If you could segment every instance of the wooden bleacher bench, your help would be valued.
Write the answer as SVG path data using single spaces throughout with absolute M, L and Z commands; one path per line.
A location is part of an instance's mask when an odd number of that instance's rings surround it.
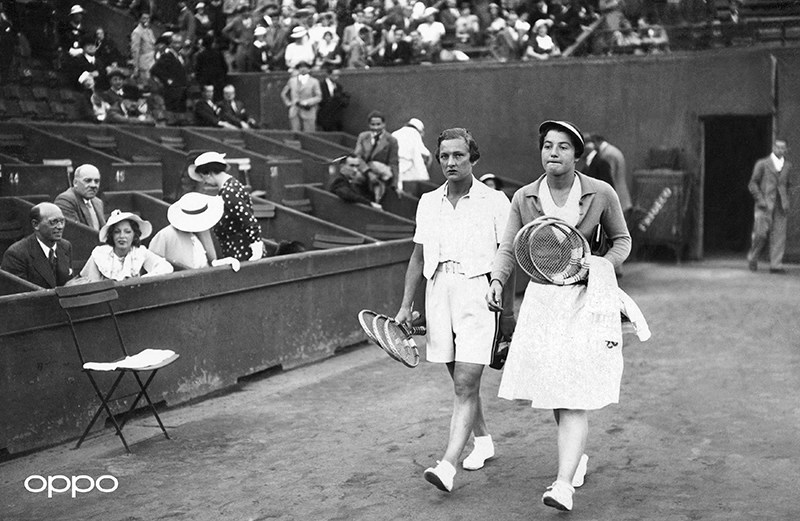
M 162 145 L 172 148 L 181 149 L 181 150 L 185 149 L 185 142 L 183 138 L 179 136 L 178 137 L 168 136 L 160 136 L 160 141 Z
M 117 145 L 115 137 L 103 135 L 87 135 L 87 143 L 89 147 L 116 155 Z
M 330 235 L 324 234 L 315 234 L 312 243 L 312 247 L 318 249 L 328 249 L 352 246 L 364 244 L 365 240 L 363 237 Z
M 367 224 L 365 234 L 376 239 L 387 240 L 409 238 L 413 236 L 415 228 L 414 225 L 408 224 Z
M 0 148 L 5 149 L 17 149 L 24 150 L 27 145 L 27 141 L 24 135 L 20 134 L 0 134 Z
M 310 199 L 301 199 L 293 200 L 285 199 L 280 202 L 284 205 L 300 212 L 309 213 L 313 210 L 313 206 Z
M 301 141 L 293 139 L 284 139 L 283 142 L 286 146 L 297 149 L 302 149 L 302 145 Z
M 227 145 L 242 148 L 246 148 L 246 144 L 244 139 L 236 138 L 225 138 L 224 140 L 223 138 L 223 143 Z
M 274 204 L 266 204 L 260 203 L 258 204 L 253 204 L 252 208 L 254 215 L 256 219 L 270 218 L 274 218 L 276 213 L 276 208 Z
M 155 156 L 139 155 L 135 154 L 131 156 L 131 161 L 134 163 L 160 163 L 162 158 Z

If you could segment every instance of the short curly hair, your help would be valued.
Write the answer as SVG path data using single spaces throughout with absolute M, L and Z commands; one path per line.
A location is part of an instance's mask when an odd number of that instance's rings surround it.
M 469 159 L 471 163 L 475 163 L 480 158 L 480 154 L 477 143 L 469 131 L 464 128 L 452 128 L 442 131 L 439 135 L 437 141 L 437 146 L 435 156 L 438 163 L 441 143 L 446 140 L 459 139 L 464 139 L 468 146 L 469 154 Z

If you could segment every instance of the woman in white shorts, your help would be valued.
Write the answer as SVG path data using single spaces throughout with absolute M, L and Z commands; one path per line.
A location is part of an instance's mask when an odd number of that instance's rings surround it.
M 485 422 L 480 397 L 480 383 L 484 366 L 489 364 L 495 331 L 494 314 L 487 309 L 484 298 L 489 286 L 488 279 L 492 260 L 503 233 L 510 205 L 505 195 L 488 187 L 473 177 L 472 168 L 480 156 L 476 142 L 466 129 L 455 128 L 443 131 L 438 138 L 436 156 L 446 180 L 442 186 L 422 196 L 418 205 L 416 219 L 415 245 L 406 274 L 403 302 L 395 319 L 410 324 L 412 317 L 412 303 L 419 283 L 426 278 L 427 358 L 429 362 L 445 364 L 453 381 L 455 397 L 448 444 L 444 455 L 437 465 L 426 470 L 423 477 L 442 491 L 451 491 L 459 457 L 471 434 L 475 435 L 474 450 L 462 463 L 463 468 L 473 471 L 483 467 L 485 460 L 494 456 L 494 447 Z

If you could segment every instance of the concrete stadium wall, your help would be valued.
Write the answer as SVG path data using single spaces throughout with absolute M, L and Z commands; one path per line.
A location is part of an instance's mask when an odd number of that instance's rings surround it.
M 797 96 L 800 70 L 800 48 L 760 48 L 683 53 L 645 57 L 554 60 L 542 63 L 488 64 L 463 64 L 343 71 L 341 84 L 353 96 L 344 116 L 345 130 L 353 134 L 365 129 L 367 113 L 380 108 L 387 116 L 389 129 L 394 130 L 411 117 L 420 117 L 429 129 L 424 142 L 433 151 L 438 132 L 446 127 L 463 126 L 473 131 L 483 154 L 475 172 L 491 172 L 528 183 L 542 172 L 536 144 L 538 123 L 546 119 L 566 119 L 575 122 L 583 131 L 601 133 L 625 152 L 631 172 L 645 167 L 649 149 L 658 147 L 681 148 L 687 169 L 694 173 L 699 184 L 702 155 L 702 117 L 714 115 L 770 115 L 777 107 L 776 130 L 792 143 L 800 143 L 800 100 Z M 249 106 L 259 107 L 262 118 L 274 128 L 288 128 L 287 112 L 278 96 L 288 74 L 277 73 L 262 75 L 249 74 L 236 76 L 234 80 Z M 793 191 L 787 257 L 800 259 L 800 191 Z M 773 58 L 778 76 L 777 98 L 773 101 Z M 695 215 L 701 215 L 699 192 L 695 194 Z M 699 251 L 698 229 L 694 229 L 694 252 Z M 434 179 L 441 179 L 439 172 L 433 172 Z
M 118 284 L 120 298 L 114 308 L 120 312 L 121 328 L 130 346 L 170 348 L 181 355 L 177 362 L 161 371 L 154 380 L 151 395 L 154 401 L 173 405 L 234 385 L 238 379 L 276 366 L 288 368 L 330 356 L 335 350 L 364 340 L 357 318 L 358 310 L 368 308 L 393 314 L 401 299 L 405 269 L 412 247 L 410 239 L 363 246 L 302 253 L 243 264 L 238 274 L 225 267 L 184 271 L 170 275 L 142 278 Z M 79 437 L 98 404 L 87 378 L 82 373 L 66 321 L 53 289 L 27 293 L 0 297 L 0 412 L 0 452 L 16 453 Z M 94 313 L 87 313 L 79 326 L 79 334 L 88 333 L 97 343 L 112 345 L 112 329 L 106 329 Z M 91 360 L 112 360 L 118 357 L 117 351 L 104 352 L 96 347 L 88 351 Z M 0 285 L 14 283 L 0 280 Z

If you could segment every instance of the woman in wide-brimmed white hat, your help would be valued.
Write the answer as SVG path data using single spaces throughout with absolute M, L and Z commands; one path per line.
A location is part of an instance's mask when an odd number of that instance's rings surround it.
M 219 222 L 224 212 L 224 203 L 222 197 L 191 192 L 184 195 L 169 207 L 167 214 L 170 225 L 164 228 L 154 235 L 149 246 L 150 251 L 163 257 L 178 269 L 196 269 L 210 266 L 231 265 L 234 271 L 239 271 L 239 261 L 231 257 L 217 259 L 210 229 Z
M 150 236 L 152 229 L 151 223 L 132 213 L 114 210 L 98 234 L 100 242 L 104 243 L 94 248 L 89 259 L 80 274 L 80 282 L 94 282 L 109 279 L 119 281 L 142 275 L 153 275 L 173 273 L 173 266 L 163 258 L 149 251 L 140 241 Z

